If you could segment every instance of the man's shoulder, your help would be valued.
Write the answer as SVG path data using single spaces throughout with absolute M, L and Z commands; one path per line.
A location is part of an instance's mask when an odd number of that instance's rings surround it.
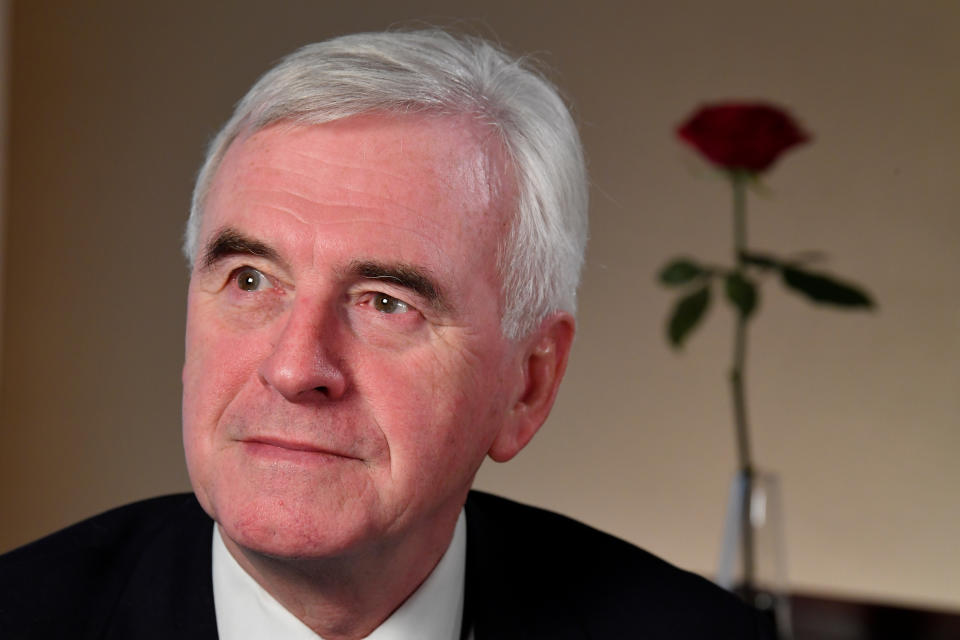
M 483 534 L 490 546 L 498 549 L 503 555 L 537 567 L 548 574 L 559 573 L 584 579 L 595 579 L 609 582 L 611 578 L 624 578 L 633 590 L 645 582 L 655 583 L 659 592 L 675 584 L 684 589 L 714 595 L 719 593 L 724 600 L 729 595 L 701 576 L 682 570 L 635 545 L 566 516 L 544 509 L 527 505 L 494 495 L 473 491 L 467 504 L 468 521 L 472 515 L 485 530 Z
M 74 524 L 0 556 L 0 575 L 5 587 L 11 575 L 30 575 L 47 566 L 55 567 L 60 574 L 68 574 L 72 571 L 86 573 L 86 568 L 115 562 L 128 549 L 134 553 L 160 529 L 170 524 L 172 520 L 181 520 L 195 514 L 199 506 L 192 494 L 177 494 L 144 500 L 112 509 Z
M 656 638 L 715 637 L 760 638 L 763 623 L 754 611 L 741 603 L 737 598 L 702 577 L 679 568 L 630 543 L 565 516 L 481 492 L 471 492 L 467 505 L 469 555 L 472 542 L 476 544 L 468 571 L 485 576 L 488 591 L 497 583 L 502 591 L 491 595 L 500 610 L 511 610 L 511 600 L 521 602 L 513 615 L 524 617 L 533 615 L 554 616 L 556 620 L 548 623 L 566 629 L 561 637 L 643 637 Z
M 29 637 L 42 637 L 36 630 L 67 628 L 72 623 L 75 629 L 100 620 L 114 620 L 116 610 L 131 593 L 139 589 L 142 581 L 154 581 L 159 590 L 170 583 L 166 568 L 176 561 L 176 556 L 203 556 L 202 540 L 206 539 L 206 554 L 208 558 L 212 523 L 191 494 L 179 494 L 145 500 L 104 512 L 0 556 L 0 632 L 15 629 L 31 630 Z

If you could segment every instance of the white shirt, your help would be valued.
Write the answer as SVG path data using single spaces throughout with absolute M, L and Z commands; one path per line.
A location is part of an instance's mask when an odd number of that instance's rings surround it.
M 219 533 L 219 526 L 214 526 L 212 564 L 214 599 L 218 633 L 221 640 L 269 639 L 274 640 L 316 640 L 320 637 L 270 595 L 240 566 L 227 549 Z M 466 525 L 464 513 L 461 509 L 450 546 L 429 576 L 393 614 L 367 636 L 367 640 L 459 640 L 462 621 L 466 556 Z

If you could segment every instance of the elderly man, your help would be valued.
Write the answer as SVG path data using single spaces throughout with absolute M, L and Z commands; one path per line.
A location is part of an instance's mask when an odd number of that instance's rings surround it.
M 564 518 L 469 490 L 482 459 L 509 460 L 527 444 L 549 414 L 573 341 L 575 294 L 585 244 L 587 189 L 579 138 L 563 103 L 546 80 L 484 41 L 430 31 L 350 36 L 306 47 L 281 62 L 250 90 L 208 152 L 197 182 L 184 248 L 191 265 L 183 388 L 183 442 L 195 496 L 171 496 L 116 509 L 12 553 L 0 561 L 0 635 L 7 637 L 186 638 L 280 638 L 455 640 L 463 638 L 759 638 L 759 619 L 731 596 L 625 543 Z

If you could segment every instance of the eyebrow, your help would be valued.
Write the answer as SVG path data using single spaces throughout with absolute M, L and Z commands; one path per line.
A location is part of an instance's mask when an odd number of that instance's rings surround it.
M 204 248 L 201 269 L 208 269 L 225 257 L 233 255 L 251 255 L 275 261 L 279 260 L 279 253 L 269 246 L 259 241 L 247 237 L 233 228 L 228 227 L 219 231 Z
M 411 290 L 426 300 L 431 306 L 440 311 L 446 311 L 450 309 L 439 285 L 422 268 L 404 263 L 389 264 L 370 260 L 356 260 L 351 262 L 347 270 L 348 274 L 365 279 L 387 280 L 401 287 Z M 238 255 L 251 255 L 277 262 L 282 262 L 278 252 L 267 244 L 245 236 L 234 228 L 226 227 L 215 234 L 204 250 L 201 265 L 201 269 L 208 269 L 227 256 Z
M 411 265 L 401 263 L 395 264 L 387 264 L 374 261 L 353 261 L 349 267 L 349 272 L 356 276 L 363 278 L 388 280 L 400 286 L 413 291 L 423 298 L 434 308 L 441 311 L 449 310 L 449 306 L 438 284 L 421 268 Z

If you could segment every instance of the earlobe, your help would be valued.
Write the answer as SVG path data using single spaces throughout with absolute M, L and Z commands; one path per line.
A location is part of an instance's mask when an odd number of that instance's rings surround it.
M 490 458 L 498 462 L 504 462 L 512 458 L 529 442 L 546 419 L 552 407 L 565 370 L 575 331 L 575 321 L 568 312 L 556 312 L 546 318 L 538 329 L 528 337 L 521 363 L 521 384 L 503 425 L 489 451 Z

